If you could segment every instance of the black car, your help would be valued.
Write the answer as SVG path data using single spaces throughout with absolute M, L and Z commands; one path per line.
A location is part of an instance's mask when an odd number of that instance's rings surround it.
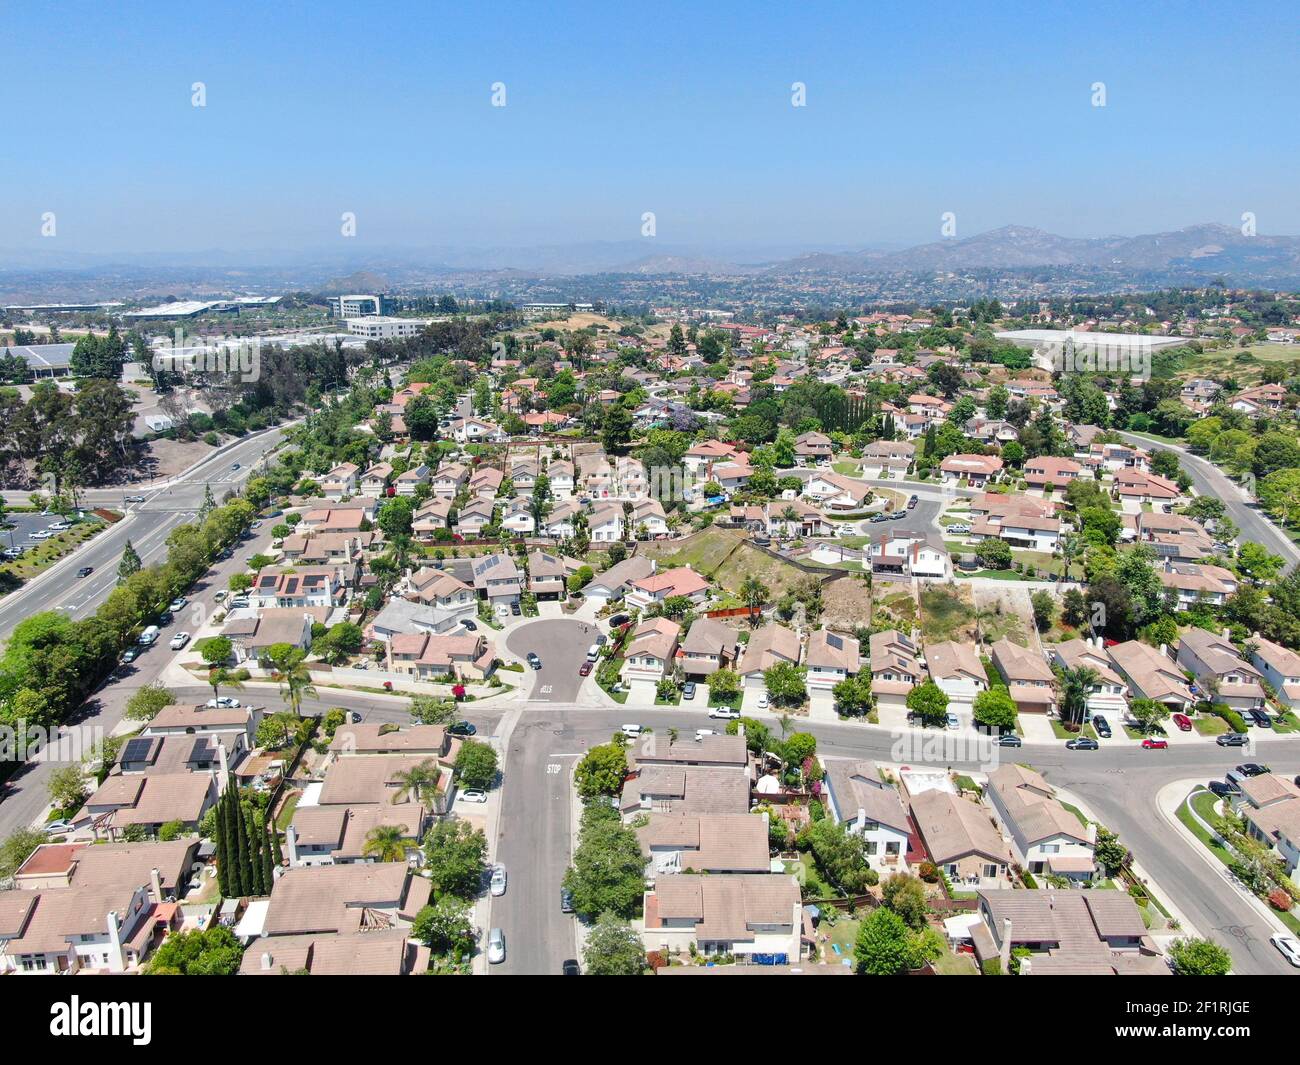
M 919 501 L 917 496 L 912 495 L 908 501 L 907 505 L 907 509 L 912 509 L 916 507 Z
M 1251 719 L 1256 726 L 1263 728 L 1272 728 L 1273 723 L 1268 714 L 1262 710 L 1257 709 L 1253 709 L 1248 712 Z
M 1023 745 L 1023 741 L 1021 737 L 1014 733 L 1004 733 L 997 738 L 998 745 L 1004 747 L 1013 747 L 1018 748 Z
M 167 610 L 162 612 L 158 617 L 158 625 L 163 626 L 171 624 L 174 619 L 174 617 L 171 611 Z
M 571 892 L 566 889 L 562 888 L 560 893 L 561 897 L 561 909 L 563 913 L 570 914 L 574 912 L 573 905 L 573 898 Z
M 630 620 L 628 614 L 620 613 L 612 616 L 609 620 L 611 628 L 616 628 L 627 623 Z
M 521 608 L 520 603 L 514 602 L 511 605 L 511 611 L 512 615 L 517 616 L 521 615 Z
M 562 964 L 562 975 L 568 976 L 581 975 L 581 970 L 578 962 L 574 959 L 567 959 Z
M 534 652 L 529 652 L 526 657 L 528 664 L 535 670 L 540 670 L 542 665 L 539 656 Z
M 1106 718 L 1101 715 L 1094 715 L 1092 719 L 1092 723 L 1096 732 L 1103 738 L 1112 738 L 1112 730 Z
M 468 631 L 477 631 L 477 626 L 473 621 L 467 620 L 462 620 L 461 625 Z
M 476 734 L 476 726 L 467 721 L 459 721 L 447 727 L 447 733 L 454 736 L 472 736 Z
M 603 634 L 598 634 L 595 641 L 598 646 L 605 646 L 608 642 L 608 637 Z
M 1249 738 L 1246 734 L 1238 733 L 1227 733 L 1216 736 L 1216 743 L 1221 746 L 1228 747 L 1236 747 L 1245 746 L 1249 743 Z
M 1067 741 L 1065 747 L 1070 750 L 1077 750 L 1092 751 L 1099 750 L 1099 745 L 1097 741 L 1090 738 L 1077 738 Z
M 1270 767 L 1256 763 L 1245 763 L 1237 766 L 1235 771 L 1241 775 L 1247 777 L 1252 777 L 1262 775 L 1270 772 Z
M 83 578 L 87 577 L 93 573 L 93 567 L 87 566 L 80 568 L 77 572 L 77 578 Z
M 1208 783 L 1208 789 L 1215 795 L 1221 798 L 1225 798 L 1239 793 L 1238 790 L 1226 781 L 1215 780 Z

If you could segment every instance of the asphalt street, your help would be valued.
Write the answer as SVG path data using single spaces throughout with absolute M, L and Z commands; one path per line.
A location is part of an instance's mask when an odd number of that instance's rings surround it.
M 1186 471 L 1199 494 L 1220 499 L 1225 503 L 1229 514 L 1242 531 L 1238 539 L 1242 543 L 1255 542 L 1284 558 L 1290 566 L 1300 560 L 1300 548 L 1274 525 L 1245 491 L 1212 463 L 1180 446 L 1163 443 L 1137 434 L 1119 433 L 1122 438 L 1149 450 L 1153 448 L 1173 451 L 1178 455 L 1181 466 Z
M 506 649 L 522 661 L 529 652 L 537 653 L 542 667 L 534 672 L 525 664 L 526 671 L 535 673 L 528 697 L 530 701 L 564 704 L 573 703 L 584 682 L 596 683 L 592 677 L 581 677 L 578 671 L 585 659 L 588 650 L 600 633 L 595 625 L 577 620 L 554 618 L 533 621 L 513 629 L 506 638 Z
M 171 481 L 149 488 L 96 489 L 84 493 L 85 505 L 125 508 L 127 516 L 0 601 L 0 637 L 6 636 L 21 619 L 42 610 L 63 609 L 76 619 L 90 615 L 116 584 L 117 570 L 125 544 L 129 539 L 145 566 L 166 558 L 167 538 L 175 527 L 196 517 L 208 486 L 218 503 L 227 491 L 237 490 L 252 472 L 257 462 L 283 439 L 280 429 L 272 429 L 240 441 L 230 448 L 214 454 Z M 125 496 L 144 495 L 143 504 L 125 504 Z M 79 568 L 94 567 L 91 577 L 77 578 Z

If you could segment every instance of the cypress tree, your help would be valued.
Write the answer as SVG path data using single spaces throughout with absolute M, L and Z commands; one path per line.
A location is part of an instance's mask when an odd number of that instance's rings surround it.
M 269 824 L 263 827 L 263 832 L 261 849 L 262 863 L 262 871 L 264 886 L 264 893 L 270 895 L 274 886 L 274 862 L 271 842 L 275 837 L 275 833 Z
M 229 857 L 227 849 L 224 816 L 224 795 L 218 802 L 216 815 L 214 819 L 214 831 L 218 868 L 218 876 L 219 888 L 223 897 L 230 897 Z
M 261 882 L 261 867 L 260 858 L 257 850 L 258 842 L 257 834 L 253 830 L 253 813 L 249 810 L 243 808 L 241 803 L 242 825 L 245 844 L 245 873 L 249 895 L 259 896 L 263 894 Z

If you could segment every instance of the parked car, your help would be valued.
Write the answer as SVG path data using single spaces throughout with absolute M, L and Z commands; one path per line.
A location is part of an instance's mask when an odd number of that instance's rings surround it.
M 697 741 L 709 736 L 715 736 L 719 734 L 716 730 L 702 728 L 696 730 L 695 737 Z
M 94 572 L 94 567 L 88 566 L 80 568 L 77 572 L 77 578 L 84 578 L 89 576 Z
M 887 521 L 888 519 L 887 515 L 883 514 L 874 515 L 870 520 L 871 523 L 879 523 Z
M 561 887 L 560 897 L 561 913 L 572 914 L 574 911 L 572 893 L 567 889 Z
M 1273 724 L 1271 719 L 1265 711 L 1258 709 L 1253 709 L 1248 711 L 1248 715 L 1251 721 L 1257 726 L 1263 728 L 1272 728 Z
M 624 613 L 619 613 L 612 616 L 609 620 L 610 628 L 617 628 L 627 623 L 630 619 L 628 615 Z
M 214 593 L 213 599 L 215 603 L 221 603 L 228 597 L 229 593 L 227 589 L 221 589 Z
M 632 723 L 626 723 L 621 726 L 621 731 L 624 736 L 630 739 L 635 739 L 641 736 L 643 732 L 643 725 Z
M 241 595 L 231 598 L 228 605 L 230 609 L 247 609 L 250 605 L 250 599 L 246 596 Z
M 1192 731 L 1193 727 L 1191 720 L 1185 714 L 1179 713 L 1175 713 L 1171 715 L 1171 720 L 1178 729 L 1185 732 Z
M 696 682 L 690 681 L 683 686 L 682 695 L 683 700 L 689 701 L 694 699 L 696 692 Z
M 142 647 L 148 647 L 153 645 L 158 639 L 160 635 L 160 630 L 157 625 L 152 625 L 145 628 L 137 639 L 137 643 Z
M 581 975 L 581 970 L 579 964 L 576 959 L 567 959 L 562 964 L 562 969 L 561 974 L 567 976 Z
M 466 619 L 462 619 L 461 626 L 466 630 L 472 632 L 477 631 L 477 626 L 473 621 Z
M 582 676 L 588 676 L 592 672 L 593 664 L 591 661 L 584 661 L 580 666 L 578 673 Z
M 71 822 L 61 819 L 48 822 L 43 826 L 43 831 L 48 835 L 59 835 L 66 834 L 72 827 Z
M 1227 733 L 1216 736 L 1216 742 L 1219 746 L 1230 747 L 1236 747 L 1245 746 L 1249 743 L 1249 738 L 1246 734 L 1240 733 Z
M 729 706 L 718 706 L 709 708 L 708 717 L 718 719 L 738 719 L 741 715 L 739 710 Z
M 1207 787 L 1213 794 L 1220 798 L 1225 798 L 1234 795 L 1239 794 L 1239 790 L 1230 783 L 1225 781 L 1213 780 L 1208 783 Z
M 1097 741 L 1090 738 L 1077 738 L 1067 741 L 1065 747 L 1070 750 L 1093 751 L 1100 749 Z
M 183 649 L 190 639 L 190 634 L 182 631 L 175 634 L 169 642 L 169 647 L 173 650 L 178 650 Z
M 958 716 L 954 713 L 948 713 L 946 719 L 946 727 L 951 730 L 959 729 L 960 723 Z
M 130 664 L 140 655 L 140 648 L 134 646 L 126 649 L 121 656 L 121 660 L 122 664 Z
M 1270 938 L 1270 942 L 1278 949 L 1292 966 L 1300 969 L 1300 942 L 1293 936 L 1278 932 L 1273 934 Z
M 208 709 L 225 708 L 240 708 L 241 704 L 238 699 L 228 696 L 221 696 L 207 701 L 206 705 Z
M 71 524 L 65 521 L 61 521 L 50 524 L 47 528 L 48 531 L 55 533 L 66 531 L 71 528 Z
M 603 634 L 598 634 L 596 638 L 596 644 L 601 647 L 605 646 L 608 642 L 608 637 Z
M 918 504 L 919 500 L 916 495 L 912 495 L 909 499 L 907 503 L 907 509 L 911 509 L 915 508 Z
M 183 609 L 186 605 L 188 601 L 186 597 L 182 595 L 173 599 L 169 605 L 169 609 L 173 612 L 177 612 Z
M 507 884 L 507 876 L 505 866 L 501 864 L 497 864 L 493 868 L 490 880 L 490 894 L 494 897 L 499 897 L 505 895 Z
M 241 463 L 232 463 L 231 469 L 235 471 L 241 469 Z
M 1103 715 L 1095 714 L 1092 718 L 1092 724 L 1098 735 L 1102 738 L 1111 738 L 1113 733 L 1108 721 Z
M 5 549 L 2 554 L 5 559 L 10 560 L 15 560 L 23 555 L 23 549 L 16 547 L 10 547 L 12 548 Z
M 486 804 L 487 800 L 487 796 L 486 792 L 480 789 L 468 789 L 460 793 L 461 800 L 468 803 Z
M 1021 737 L 1014 733 L 1003 733 L 998 738 L 998 746 L 1019 748 L 1023 745 L 1023 741 Z
M 521 616 L 521 605 L 517 602 L 511 602 L 511 614 L 514 616 Z
M 476 726 L 467 721 L 459 721 L 447 727 L 446 732 L 451 735 L 464 737 L 476 735 Z
M 535 670 L 540 670 L 541 666 L 541 661 L 539 656 L 534 652 L 529 652 L 526 657 L 528 665 Z
M 1256 763 L 1244 763 L 1236 767 L 1236 772 L 1245 777 L 1252 777 L 1270 773 L 1270 767 Z
M 487 956 L 489 963 L 496 964 L 504 962 L 506 955 L 504 935 L 500 928 L 492 928 L 489 933 L 487 944 Z
M 1167 739 L 1151 737 L 1146 737 L 1141 743 L 1142 749 L 1167 749 L 1169 745 Z

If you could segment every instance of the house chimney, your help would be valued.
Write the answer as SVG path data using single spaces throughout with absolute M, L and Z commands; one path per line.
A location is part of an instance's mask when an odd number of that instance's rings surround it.
M 866 821 L 865 808 L 859 807 L 857 814 L 857 826 L 860 833 L 864 829 Z
M 285 837 L 290 867 L 298 867 L 297 838 L 296 831 L 292 823 L 286 827 Z
M 157 868 L 152 868 L 150 872 L 151 892 L 153 900 L 156 904 L 160 904 L 164 901 L 161 882 L 160 873 Z
M 273 967 L 274 960 L 272 954 L 269 952 L 263 952 L 261 956 L 261 969 L 264 971 L 270 971 Z
M 229 772 L 229 766 L 228 753 L 225 746 L 224 740 L 218 739 L 217 744 L 217 750 L 219 769 L 220 772 L 218 784 L 219 792 L 225 787 Z
M 1222 637 L 1225 639 L 1231 639 L 1231 633 L 1229 628 L 1225 626 L 1222 631 Z
M 109 950 L 110 970 L 119 972 L 125 970 L 125 959 L 122 947 L 121 925 L 119 915 L 116 911 L 109 911 L 106 916 L 106 928 L 109 940 Z
M 1159 647 L 1159 653 L 1163 656 L 1167 656 L 1168 652 L 1167 644 L 1163 643 Z
M 1010 918 L 1004 918 L 1001 942 L 999 948 L 999 958 L 1002 972 L 1007 975 L 1010 971 L 1010 964 L 1012 945 L 1012 922 Z

